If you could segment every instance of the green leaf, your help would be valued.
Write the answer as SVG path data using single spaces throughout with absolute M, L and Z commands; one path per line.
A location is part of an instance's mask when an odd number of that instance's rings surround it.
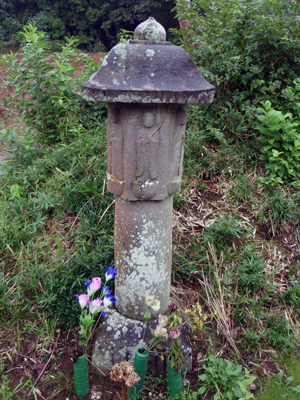
M 200 395 L 204 394 L 207 390 L 207 387 L 203 386 L 201 387 L 197 390 L 197 393 Z
M 146 313 L 145 311 L 144 318 L 145 322 L 147 322 L 151 320 L 151 314 L 149 310 L 149 308 L 147 308 Z

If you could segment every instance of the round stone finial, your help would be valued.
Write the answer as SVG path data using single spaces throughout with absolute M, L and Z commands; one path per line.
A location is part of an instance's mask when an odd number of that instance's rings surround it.
M 137 40 L 162 41 L 166 41 L 166 32 L 163 26 L 156 21 L 153 17 L 149 17 L 147 20 L 139 24 L 135 29 L 133 38 Z

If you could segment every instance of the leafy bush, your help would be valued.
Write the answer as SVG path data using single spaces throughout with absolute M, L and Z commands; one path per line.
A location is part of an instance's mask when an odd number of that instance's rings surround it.
M 209 355 L 207 364 L 203 366 L 205 373 L 199 376 L 199 380 L 203 386 L 198 389 L 198 394 L 204 394 L 209 390 L 215 395 L 213 399 L 219 399 L 238 400 L 254 398 L 249 391 L 248 387 L 256 378 L 250 376 L 250 372 L 245 368 L 240 365 L 237 365 L 230 361 L 219 358 L 213 355 Z
M 176 7 L 177 15 L 187 22 L 186 27 L 181 33 L 183 37 L 183 45 L 190 53 L 202 75 L 218 89 L 212 105 L 201 106 L 201 119 L 198 123 L 198 130 L 206 130 L 210 125 L 210 132 L 219 132 L 218 137 L 221 133 L 226 141 L 240 142 L 246 137 L 253 136 L 251 143 L 252 157 L 256 156 L 261 146 L 257 141 L 253 130 L 257 124 L 257 108 L 261 103 L 272 102 L 274 109 L 282 110 L 284 116 L 287 111 L 280 108 L 286 103 L 293 101 L 299 97 L 292 88 L 293 81 L 300 75 L 300 41 L 299 16 L 300 4 L 293 0 L 288 0 L 284 3 L 280 0 L 241 0 L 243 1 L 231 0 L 225 2 L 221 0 L 196 0 L 190 3 L 191 7 L 187 9 L 186 2 L 178 2 Z M 298 143 L 291 143 L 295 127 L 294 122 L 287 117 L 280 123 L 288 132 L 287 139 L 281 139 L 280 149 L 273 147 L 274 153 L 269 149 L 267 170 L 276 175 L 271 178 L 275 184 L 283 180 L 279 173 L 290 177 L 294 172 L 297 176 L 299 170 L 296 163 Z M 295 149 L 287 148 L 281 149 L 292 144 Z M 275 165 L 279 161 L 279 168 Z
M 260 158 L 264 163 L 268 178 L 260 178 L 261 183 L 270 183 L 272 186 L 280 184 L 289 179 L 295 180 L 300 177 L 300 134 L 299 121 L 294 119 L 291 113 L 284 114 L 280 111 L 273 109 L 270 101 L 262 102 L 263 108 L 256 108 L 262 115 L 256 116 L 261 124 L 255 127 L 262 135 L 257 139 L 263 143 L 261 150 L 263 154 Z
M 16 105 L 20 113 L 26 121 L 27 125 L 37 131 L 39 140 L 50 145 L 58 141 L 72 139 L 76 133 L 74 129 L 74 117 L 78 118 L 77 124 L 80 124 L 84 114 L 85 104 L 79 91 L 80 85 L 85 75 L 76 76 L 78 62 L 83 62 L 88 70 L 86 77 L 97 70 L 97 64 L 74 48 L 76 40 L 72 38 L 66 38 L 67 44 L 61 46 L 61 52 L 55 52 L 52 56 L 45 32 L 38 32 L 36 27 L 29 25 L 24 27 L 21 33 L 24 37 L 24 43 L 21 50 L 23 54 L 20 61 L 17 54 L 3 55 L 0 60 L 4 65 L 11 86 L 15 87 L 15 94 L 10 98 L 10 103 Z M 89 104 L 89 113 L 91 107 Z

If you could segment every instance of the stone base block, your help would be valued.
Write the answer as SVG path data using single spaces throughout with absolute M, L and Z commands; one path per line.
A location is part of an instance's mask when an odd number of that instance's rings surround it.
M 139 348 L 146 346 L 143 340 L 144 324 L 143 322 L 125 317 L 114 310 L 101 320 L 101 324 L 96 333 L 93 354 L 93 364 L 105 374 L 109 374 L 111 368 L 116 363 L 127 361 L 133 364 L 135 351 Z M 192 372 L 192 352 L 190 344 L 186 325 L 184 325 L 182 331 L 182 352 L 186 362 L 186 367 L 188 372 Z M 148 366 L 148 371 L 153 375 L 166 371 L 166 357 L 164 361 L 154 354 L 150 354 Z M 148 322 L 145 337 L 145 342 L 148 343 L 152 336 L 149 327 L 155 329 L 157 323 L 156 319 Z M 168 349 L 165 343 L 161 343 L 162 350 Z M 95 367 L 94 372 L 99 373 Z

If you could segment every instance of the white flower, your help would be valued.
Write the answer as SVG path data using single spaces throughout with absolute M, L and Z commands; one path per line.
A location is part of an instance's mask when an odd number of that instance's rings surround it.
M 160 314 L 159 315 L 158 322 L 162 327 L 166 327 L 168 324 L 169 320 L 168 316 Z
M 161 325 L 157 325 L 155 330 L 154 332 L 154 336 L 157 338 L 163 337 L 167 337 L 168 336 L 168 332 L 166 328 L 162 327 Z
M 153 309 L 154 311 L 158 311 L 160 308 L 160 301 L 156 299 L 155 300 L 155 295 L 150 295 L 146 294 L 145 298 L 147 307 L 149 307 Z
M 151 307 L 152 304 L 155 298 L 155 295 L 150 295 L 146 294 L 145 299 L 146 299 L 146 303 L 147 307 Z

